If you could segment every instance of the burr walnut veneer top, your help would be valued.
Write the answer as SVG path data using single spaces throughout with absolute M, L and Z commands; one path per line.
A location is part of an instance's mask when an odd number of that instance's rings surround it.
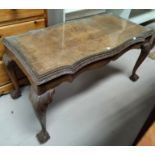
M 57 77 L 64 74 L 60 74 L 67 68 L 76 69 L 75 65 L 81 66 L 89 61 L 91 62 L 95 59 L 102 57 L 107 58 L 114 55 L 116 51 L 114 49 L 118 48 L 125 43 L 130 44 L 133 40 L 140 39 L 144 34 L 147 38 L 149 36 L 150 30 L 143 27 L 139 25 L 135 24 L 123 19 L 109 15 L 99 15 L 83 19 L 75 20 L 62 24 L 58 24 L 50 27 L 32 31 L 18 35 L 7 37 L 3 41 L 5 45 L 16 57 L 20 59 L 20 62 L 27 65 L 27 70 L 31 71 L 38 79 L 49 74 L 50 73 L 55 79 L 57 71 Z

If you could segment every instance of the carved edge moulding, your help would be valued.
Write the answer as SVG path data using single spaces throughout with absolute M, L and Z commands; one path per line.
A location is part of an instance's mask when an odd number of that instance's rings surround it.
M 141 52 L 139 57 L 135 65 L 131 75 L 130 78 L 132 81 L 136 81 L 139 78 L 136 72 L 138 68 L 148 55 L 150 51 L 154 44 L 154 36 L 152 35 L 150 36 L 139 39 L 139 41 L 134 41 L 137 39 L 133 39 L 132 43 L 130 45 L 122 47 L 119 52 L 117 52 L 111 56 L 109 57 L 102 58 L 102 60 L 96 59 L 96 56 L 88 59 L 89 61 L 87 65 L 82 66 L 82 68 L 74 69 L 74 74 L 67 74 L 65 71 L 64 76 L 55 79 L 44 83 L 44 84 L 36 86 L 35 83 L 30 83 L 32 84 L 30 93 L 30 97 L 29 95 L 31 101 L 37 117 L 40 122 L 41 128 L 42 128 L 40 132 L 36 135 L 38 140 L 41 144 L 46 142 L 50 137 L 47 131 L 46 126 L 46 111 L 48 107 L 48 105 L 52 102 L 54 91 L 54 87 L 55 87 L 60 84 L 64 81 L 72 81 L 77 74 L 82 71 L 90 69 L 94 67 L 93 65 L 97 65 L 97 68 L 101 61 L 102 66 L 108 63 L 112 60 L 116 60 L 118 58 L 124 53 L 130 49 L 135 48 L 140 48 Z M 14 90 L 11 94 L 12 98 L 17 98 L 21 96 L 20 86 L 19 88 L 18 82 L 15 76 L 15 72 L 13 70 L 15 60 L 13 60 L 14 57 L 9 55 L 9 51 L 4 55 L 3 60 L 4 61 L 11 79 L 14 84 L 15 89 Z M 34 87 L 38 88 L 35 91 Z M 67 75 L 68 76 L 70 77 L 68 79 Z M 31 79 L 30 82 L 32 82 Z
M 146 39 L 152 36 L 153 36 L 151 40 L 155 40 L 154 39 L 155 37 L 154 32 L 155 31 L 151 30 L 147 32 L 140 35 L 141 36 L 136 36 L 120 45 L 115 48 L 110 49 L 110 47 L 107 48 L 108 52 L 104 52 L 102 51 L 97 54 L 93 55 L 92 55 L 72 64 L 68 65 L 70 66 L 65 66 L 57 68 L 58 69 L 51 71 L 53 72 L 48 72 L 48 73 L 41 76 L 31 69 L 29 68 L 32 68 L 29 64 L 23 57 L 21 52 L 18 52 L 19 49 L 16 48 L 9 44 L 9 42 L 5 39 L 3 40 L 3 44 L 20 60 L 20 63 L 22 63 L 26 69 L 27 72 L 31 75 L 32 75 L 32 80 L 38 85 L 40 85 L 44 83 L 59 77 L 65 75 L 70 75 L 74 74 L 84 67 L 88 65 L 97 61 L 111 57 L 116 55 L 120 53 L 131 46 L 133 46 L 140 43 L 140 44 L 146 41 Z M 151 44 L 153 44 L 153 41 L 152 42 Z
M 41 76 L 36 73 L 32 68 L 28 62 L 24 57 L 18 47 L 15 48 L 7 39 L 4 39 L 3 42 L 6 48 L 6 52 L 3 58 L 6 68 L 11 79 L 14 85 L 14 90 L 11 94 L 12 98 L 17 98 L 21 96 L 20 87 L 17 78 L 14 71 L 14 65 L 17 65 L 24 73 L 27 77 L 31 84 L 30 99 L 41 126 L 41 131 L 36 135 L 40 143 L 46 142 L 50 137 L 46 129 L 46 111 L 48 106 L 52 101 L 54 92 L 54 88 L 63 82 L 67 81 L 71 81 L 80 73 L 87 70 L 99 67 L 105 65 L 111 61 L 116 59 L 129 50 L 134 48 L 141 49 L 139 57 L 134 67 L 130 79 L 135 82 L 139 78 L 136 72 L 138 68 L 142 63 L 148 55 L 150 51 L 154 45 L 155 39 L 154 30 L 149 30 L 149 31 L 142 33 L 138 36 L 134 36 L 134 37 L 126 41 L 115 48 L 107 47 L 106 52 L 102 51 L 97 54 L 94 54 L 84 58 L 79 61 L 77 61 L 70 65 L 57 68 L 56 69 L 46 73 Z

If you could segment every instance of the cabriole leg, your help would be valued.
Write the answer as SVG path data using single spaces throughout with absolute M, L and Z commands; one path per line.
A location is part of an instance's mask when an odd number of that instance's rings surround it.
M 7 74 L 8 72 L 9 78 L 10 78 L 12 83 L 13 83 L 14 89 L 11 93 L 10 93 L 12 98 L 15 99 L 21 96 L 21 93 L 20 88 L 18 82 L 17 76 L 16 75 L 15 66 L 15 62 L 11 60 L 7 54 L 4 54 L 3 59 L 4 65 L 5 63 Z
M 139 77 L 136 73 L 137 70 L 142 63 L 148 55 L 151 49 L 151 44 L 148 42 L 147 42 L 143 44 L 141 48 L 141 52 L 139 57 L 133 69 L 132 74 L 130 77 L 130 78 L 132 81 L 136 81 L 140 78 Z
M 46 142 L 50 137 L 46 129 L 46 111 L 48 106 L 52 101 L 52 99 L 54 91 L 53 89 L 50 90 L 41 95 L 37 95 L 35 91 L 34 91 L 32 87 L 31 88 L 30 95 L 30 99 L 32 103 L 34 109 L 37 117 L 41 125 L 41 130 L 36 136 L 39 142 L 42 143 Z

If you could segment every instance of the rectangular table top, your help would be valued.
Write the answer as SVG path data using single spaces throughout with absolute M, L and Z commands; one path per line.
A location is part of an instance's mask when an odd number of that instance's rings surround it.
M 75 20 L 68 22 L 37 30 L 32 31 L 18 35 L 7 37 L 3 41 L 6 47 L 11 51 L 19 58 L 21 62 L 27 64 L 27 69 L 34 73 L 36 77 L 41 77 L 53 72 L 53 76 L 55 72 L 61 73 L 62 69 L 69 66 L 71 67 L 81 61 L 89 58 L 94 55 L 101 54 L 105 55 L 105 57 L 112 56 L 113 54 L 112 50 L 126 42 L 130 42 L 132 40 L 136 40 L 136 38 L 144 35 L 149 36 L 150 30 L 139 25 L 135 24 L 123 19 L 108 14 L 106 15 L 98 15 L 87 18 Z

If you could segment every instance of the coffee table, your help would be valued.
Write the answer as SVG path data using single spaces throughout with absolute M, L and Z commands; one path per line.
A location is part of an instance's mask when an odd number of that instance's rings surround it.
M 42 130 L 36 135 L 40 143 L 46 142 L 50 137 L 46 129 L 46 111 L 48 106 L 52 101 L 54 92 L 54 88 L 63 82 L 67 81 L 71 82 L 79 73 L 95 68 L 101 67 L 118 58 L 128 50 L 134 48 L 141 49 L 141 52 L 130 77 L 131 81 L 135 81 L 139 78 L 136 72 L 138 68 L 147 56 L 153 46 L 154 36 L 153 30 L 141 26 L 128 21 L 119 17 L 108 14 L 106 15 L 98 15 L 82 19 L 75 20 L 62 24 L 58 24 L 50 27 L 32 31 L 18 35 L 4 38 L 3 43 L 6 48 L 6 52 L 3 57 L 4 62 L 9 76 L 14 85 L 14 89 L 11 93 L 12 98 L 15 99 L 21 96 L 20 86 L 17 78 L 15 68 L 18 67 L 25 74 L 31 85 L 30 96 L 29 96 L 37 116 L 40 122 Z

